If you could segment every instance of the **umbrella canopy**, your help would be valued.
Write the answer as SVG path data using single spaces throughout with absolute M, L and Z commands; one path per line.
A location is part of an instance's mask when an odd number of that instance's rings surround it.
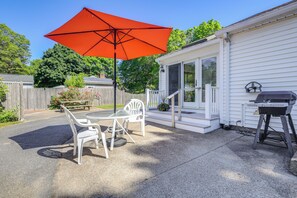
M 55 30 L 44 36 L 55 41 L 75 51 L 79 54 L 85 56 L 93 56 L 110 58 L 114 58 L 114 88 L 116 92 L 116 59 L 128 60 L 139 57 L 165 53 L 167 50 L 167 44 L 172 28 L 164 27 L 141 22 L 136 21 L 104 13 L 87 8 L 83 8 L 79 13 L 63 25 Z M 116 94 L 114 94 L 114 110 L 116 110 Z

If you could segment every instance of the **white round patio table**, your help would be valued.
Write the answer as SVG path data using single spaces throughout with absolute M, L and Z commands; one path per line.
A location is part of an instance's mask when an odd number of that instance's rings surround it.
M 113 120 L 112 131 L 112 136 L 109 140 L 110 150 L 113 150 L 113 147 L 117 147 L 125 145 L 127 141 L 125 138 L 121 137 L 120 138 L 116 136 L 116 132 L 122 131 L 127 134 L 130 139 L 135 143 L 135 142 L 131 136 L 130 136 L 126 130 L 118 120 L 119 119 L 126 119 L 128 118 L 141 116 L 143 114 L 139 111 L 131 111 L 121 110 L 117 110 L 115 114 L 113 110 L 106 110 L 102 111 L 99 111 L 93 112 L 86 114 L 86 118 L 90 120 L 96 120 L 94 121 L 105 120 Z M 118 126 L 121 130 L 116 130 Z

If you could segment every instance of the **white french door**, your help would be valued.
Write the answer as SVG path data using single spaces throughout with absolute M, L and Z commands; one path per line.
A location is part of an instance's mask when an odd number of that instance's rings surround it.
M 211 56 L 213 57 L 208 57 L 182 63 L 181 74 L 181 86 L 183 89 L 182 97 L 183 99 L 183 108 L 192 108 L 197 109 L 205 106 L 205 85 L 210 84 L 213 86 L 217 86 L 217 56 Z
M 199 108 L 199 100 L 197 87 L 198 85 L 198 79 L 197 81 L 198 73 L 198 68 L 197 61 L 190 61 L 192 62 L 187 62 L 183 63 L 182 68 L 182 81 L 183 95 L 182 93 L 183 101 L 183 107 L 188 108 Z
M 200 61 L 200 69 L 201 73 L 200 78 L 200 88 L 201 86 L 200 93 L 200 106 L 203 107 L 205 106 L 205 86 L 206 84 L 210 84 L 215 87 L 217 86 L 217 57 L 215 56 L 211 56 L 213 57 L 202 58 Z

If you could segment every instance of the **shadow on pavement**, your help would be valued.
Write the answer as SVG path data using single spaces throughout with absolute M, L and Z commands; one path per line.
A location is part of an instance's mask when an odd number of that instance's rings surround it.
M 72 137 L 72 133 L 70 129 L 69 125 L 58 125 L 54 126 L 49 126 L 32 131 L 15 136 L 8 138 L 19 144 L 20 146 L 23 150 L 42 147 L 59 145 L 63 144 L 69 139 Z
M 54 159 L 61 159 L 61 158 L 77 163 L 77 153 L 74 157 L 73 154 L 73 146 L 71 145 L 64 145 L 66 146 L 50 147 L 43 148 L 37 151 L 38 155 L 49 158 Z M 91 149 L 95 149 L 94 147 L 90 147 L 86 146 L 83 150 L 83 156 L 86 155 L 92 156 L 94 157 L 105 158 L 105 156 L 98 155 L 93 153 Z

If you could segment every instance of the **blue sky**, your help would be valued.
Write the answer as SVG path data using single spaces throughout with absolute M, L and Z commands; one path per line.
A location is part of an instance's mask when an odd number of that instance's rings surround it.
M 60 26 L 85 7 L 108 13 L 149 23 L 176 28 L 184 30 L 198 25 L 202 22 L 212 19 L 218 20 L 224 26 L 226 26 L 257 13 L 284 3 L 289 0 L 240 0 L 236 1 L 232 0 L 213 0 L 211 1 L 191 0 L 116 0 L 1 0 L 0 7 L 0 22 L 5 24 L 18 33 L 25 35 L 31 42 L 31 47 L 32 59 L 41 58 L 44 51 L 53 46 L 54 42 L 42 36 Z

